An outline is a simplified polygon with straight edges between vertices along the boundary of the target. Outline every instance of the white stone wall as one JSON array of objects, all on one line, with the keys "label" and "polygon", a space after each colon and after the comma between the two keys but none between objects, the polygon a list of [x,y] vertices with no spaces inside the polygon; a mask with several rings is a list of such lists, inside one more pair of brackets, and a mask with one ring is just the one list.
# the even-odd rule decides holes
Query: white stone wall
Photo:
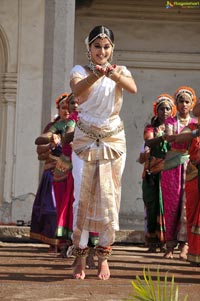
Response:
[{"label": "white stone wall", "polygon": [[121,116],[125,123],[125,127],[127,140],[127,157],[126,166],[123,178],[121,211],[120,218],[121,228],[126,229],[135,229],[143,227],[143,204],[141,186],[141,181],[142,167],[136,161],[143,143],[143,133],[144,125],[152,118],[152,104],[157,95],[161,93],[168,93],[172,95],[180,85],[188,85],[194,88],[198,96],[200,95],[199,77],[200,73],[199,37],[200,29],[200,19],[199,8],[195,9],[185,9],[175,8],[167,10],[165,6],[166,1],[140,1],[128,0],[124,1],[112,0],[92,0],[87,7],[80,6],[76,13],[75,63],[87,64],[87,58],[84,40],[88,33],[94,26],[103,24],[111,28],[115,35],[115,40],[114,63],[125,65],[131,70],[138,87],[138,93],[134,95],[125,94]]},{"label": "white stone wall", "polygon": [[74,0],[33,0],[1,0],[0,11],[0,112],[1,121],[0,138],[1,143],[0,170],[1,179],[0,184],[0,223],[12,223],[19,219],[29,221],[31,217],[32,206],[39,183],[40,168],[35,149],[34,140],[41,132],[45,124],[52,119],[56,112],[55,101],[58,95],[68,89],[66,77],[73,64],[74,14],[75,4]]}]

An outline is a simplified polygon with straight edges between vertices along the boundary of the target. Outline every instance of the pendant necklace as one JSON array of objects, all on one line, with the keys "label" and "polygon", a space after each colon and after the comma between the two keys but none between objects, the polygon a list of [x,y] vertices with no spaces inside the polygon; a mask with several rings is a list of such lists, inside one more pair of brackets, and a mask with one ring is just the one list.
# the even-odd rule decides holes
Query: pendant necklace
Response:
[{"label": "pendant necklace", "polygon": [[[87,66],[88,66],[88,67],[92,72],[97,71],[96,68],[96,64],[94,64],[91,60]],[[99,65],[104,69],[106,69],[109,64],[107,61],[104,65]]]},{"label": "pendant necklace", "polygon": [[178,123],[178,134],[182,128],[180,125],[184,126],[184,127],[188,125],[191,119],[191,117],[189,116],[186,118],[181,118],[180,115],[177,115]]}]

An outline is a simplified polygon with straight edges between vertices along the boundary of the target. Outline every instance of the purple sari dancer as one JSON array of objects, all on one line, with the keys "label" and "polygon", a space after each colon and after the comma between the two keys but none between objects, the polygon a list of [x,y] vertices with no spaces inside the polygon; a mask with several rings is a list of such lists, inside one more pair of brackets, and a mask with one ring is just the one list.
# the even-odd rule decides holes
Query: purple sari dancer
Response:
[{"label": "purple sari dancer", "polygon": [[[62,154],[62,146],[58,143],[56,147],[51,137],[47,137],[46,141],[40,137],[36,139],[35,143],[37,144],[38,159],[44,161],[43,173],[36,195],[33,206],[32,213],[31,222],[30,237],[37,240],[50,245],[49,252],[58,252],[59,250],[60,241],[55,236],[57,224],[57,209],[54,190],[53,185],[53,172],[54,172],[58,157]],[[43,132],[43,135],[47,134],[52,126],[57,123],[57,121],[61,122],[67,119],[69,115],[67,107],[65,101],[68,94],[64,93],[59,96],[56,100],[56,105],[58,109],[59,116],[55,121],[48,124]]]},{"label": "purple sari dancer", "polygon": [[31,226],[30,235],[31,238],[36,239],[50,245],[50,250],[52,250],[58,246],[58,240],[54,238],[55,236],[56,222],[57,218],[56,209],[56,205],[54,193],[52,185],[53,179],[53,175],[54,163],[52,163],[52,169],[49,164],[50,163],[46,163],[50,166],[45,170],[44,166],[44,171],[41,180],[36,196],[33,207],[31,222]]},{"label": "purple sari dancer", "polygon": [[[42,242],[50,245],[49,251],[57,251],[59,240],[55,239],[56,219],[57,221],[56,205],[53,187],[52,185],[53,181],[53,172],[55,168],[56,162],[56,158],[60,155],[61,151],[61,147],[59,145],[55,150],[51,151],[51,145],[50,143],[42,147],[42,151],[46,151],[41,153],[41,146],[39,149],[39,154],[38,158],[43,159],[45,155],[47,157],[44,164],[42,177],[37,191],[33,206],[32,213],[31,221],[30,238],[38,240]],[[44,132],[53,124],[51,122],[46,128]],[[51,156],[49,158],[49,152],[51,152]]]}]

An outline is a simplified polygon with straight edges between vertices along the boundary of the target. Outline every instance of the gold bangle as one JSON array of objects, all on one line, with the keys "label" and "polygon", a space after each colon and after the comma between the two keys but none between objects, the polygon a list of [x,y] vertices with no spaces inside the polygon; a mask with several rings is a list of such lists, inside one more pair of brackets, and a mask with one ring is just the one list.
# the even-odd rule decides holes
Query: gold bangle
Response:
[{"label": "gold bangle", "polygon": [[112,79],[112,75],[115,73],[116,73],[113,69],[111,70],[107,73],[107,77]]}]

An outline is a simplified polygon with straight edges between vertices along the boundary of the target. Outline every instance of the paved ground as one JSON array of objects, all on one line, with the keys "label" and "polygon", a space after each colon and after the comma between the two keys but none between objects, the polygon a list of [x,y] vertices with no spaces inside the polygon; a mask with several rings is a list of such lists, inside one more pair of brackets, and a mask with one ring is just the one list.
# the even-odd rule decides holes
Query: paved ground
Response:
[{"label": "paved ground", "polygon": [[84,281],[71,279],[71,264],[74,259],[63,259],[57,256],[48,254],[46,245],[26,243],[12,243],[0,242],[0,301],[8,300],[11,301],[15,300],[40,301],[63,301],[67,300],[92,301],[121,301],[129,298],[129,294],[133,292],[131,280],[135,279],[136,275],[142,276],[143,268],[148,266],[152,272],[153,281],[155,280],[157,268],[160,267],[161,281],[167,271],[170,280],[173,273],[175,277],[175,281],[179,286],[179,301],[183,301],[183,295],[188,294],[188,301],[200,301],[200,267],[193,267],[187,262],[180,261],[175,253],[175,259],[171,260],[162,259],[162,253],[151,254],[146,252],[146,248],[139,245],[115,245],[113,254],[110,260],[111,274],[111,279],[107,281],[96,280],[96,270],[87,270],[87,277]]}]

